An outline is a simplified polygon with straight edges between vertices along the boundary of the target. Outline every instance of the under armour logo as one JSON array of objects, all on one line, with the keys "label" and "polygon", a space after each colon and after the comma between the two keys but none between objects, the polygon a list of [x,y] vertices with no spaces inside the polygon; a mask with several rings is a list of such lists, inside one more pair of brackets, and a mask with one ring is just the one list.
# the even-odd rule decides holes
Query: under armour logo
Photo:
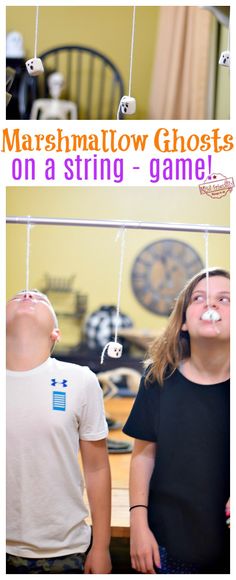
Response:
[{"label": "under armour logo", "polygon": [[66,388],[68,386],[67,383],[67,379],[63,379],[62,381],[58,381],[54,378],[52,378],[51,381],[51,386],[55,387],[57,385],[62,385],[62,387]]}]

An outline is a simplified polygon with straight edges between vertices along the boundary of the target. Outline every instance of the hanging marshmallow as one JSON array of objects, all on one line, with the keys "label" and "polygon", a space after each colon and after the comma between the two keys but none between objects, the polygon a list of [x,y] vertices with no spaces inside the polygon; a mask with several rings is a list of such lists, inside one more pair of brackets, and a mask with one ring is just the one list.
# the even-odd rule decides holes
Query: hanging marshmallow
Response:
[{"label": "hanging marshmallow", "polygon": [[227,50],[223,51],[222,52],[219,59],[219,64],[225,67],[231,68],[230,67],[230,29],[230,25],[228,25],[228,37]]},{"label": "hanging marshmallow", "polygon": [[38,22],[39,8],[37,5],[36,9],[36,13],[35,32],[35,46],[34,57],[26,61],[26,67],[27,71],[30,76],[38,76],[44,72],[44,68],[41,59],[37,57],[37,51],[38,31]]},{"label": "hanging marshmallow", "polygon": [[220,320],[220,316],[218,312],[215,310],[210,308],[204,312],[201,318],[202,320],[207,321],[216,322]]},{"label": "hanging marshmallow", "polygon": [[117,342],[112,342],[108,343],[108,352],[107,350],[108,356],[110,356],[112,358],[119,358],[121,357],[123,348],[121,344]]},{"label": "hanging marshmallow", "polygon": [[134,114],[136,111],[136,99],[133,97],[128,96],[124,96],[121,98],[120,105],[120,109],[123,114],[130,115]]},{"label": "hanging marshmallow", "polygon": [[230,51],[226,50],[228,51],[223,51],[220,56],[219,60],[219,64],[226,67],[230,67]]},{"label": "hanging marshmallow", "polygon": [[119,358],[122,356],[122,352],[123,348],[121,344],[117,342],[108,342],[105,346],[102,352],[101,359],[101,364],[103,364],[105,352],[107,351],[108,356],[112,358]]},{"label": "hanging marshmallow", "polygon": [[101,364],[103,364],[105,352],[107,351],[108,356],[112,358],[120,358],[122,355],[123,346],[117,341],[118,333],[119,319],[120,305],[121,289],[122,281],[123,265],[124,261],[125,239],[125,228],[122,228],[118,233],[116,240],[121,236],[121,246],[120,261],[119,276],[118,291],[117,306],[116,313],[115,334],[114,341],[108,342],[105,346],[102,352],[101,359]]},{"label": "hanging marshmallow", "polygon": [[40,58],[32,58],[25,62],[27,70],[27,71],[30,76],[38,76],[44,72],[44,69],[43,64]]}]

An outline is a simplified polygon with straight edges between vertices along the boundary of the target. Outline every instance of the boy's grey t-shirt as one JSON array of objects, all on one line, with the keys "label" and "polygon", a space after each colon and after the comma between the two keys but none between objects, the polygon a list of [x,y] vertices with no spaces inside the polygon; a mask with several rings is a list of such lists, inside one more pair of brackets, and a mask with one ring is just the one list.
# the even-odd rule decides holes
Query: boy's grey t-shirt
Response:
[{"label": "boy's grey t-shirt", "polygon": [[79,552],[85,552],[89,545],[91,536],[90,528],[85,522],[88,512],[83,500],[84,483],[78,461],[79,439],[90,441],[100,440],[107,436],[108,430],[104,412],[102,390],[94,373],[88,367],[84,367],[50,358],[41,365],[31,370],[21,372],[7,371],[7,553],[28,558],[56,557]]}]

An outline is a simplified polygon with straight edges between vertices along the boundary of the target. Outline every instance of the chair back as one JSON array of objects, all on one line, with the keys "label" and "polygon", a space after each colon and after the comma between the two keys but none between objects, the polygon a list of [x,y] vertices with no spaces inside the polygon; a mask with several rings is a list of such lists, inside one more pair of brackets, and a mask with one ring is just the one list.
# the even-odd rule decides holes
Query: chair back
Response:
[{"label": "chair back", "polygon": [[76,103],[78,112],[78,119],[116,119],[118,109],[120,100],[124,93],[124,85],[120,72],[110,59],[102,53],[96,50],[86,46],[72,45],[66,45],[53,48],[39,55],[43,62],[45,74],[39,77],[30,77],[26,78],[22,88],[21,103],[22,118],[28,118],[29,108],[27,101],[27,93],[31,102],[37,98],[49,98],[47,80],[48,75],[55,71],[60,72],[64,75],[65,81],[65,88],[62,94],[62,98]]}]

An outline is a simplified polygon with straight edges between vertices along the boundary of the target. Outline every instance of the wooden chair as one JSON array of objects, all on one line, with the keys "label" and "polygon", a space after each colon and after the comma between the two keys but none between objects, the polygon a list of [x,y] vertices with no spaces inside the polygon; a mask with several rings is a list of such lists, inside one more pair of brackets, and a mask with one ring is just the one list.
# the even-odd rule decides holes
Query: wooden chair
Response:
[{"label": "wooden chair", "polygon": [[53,72],[58,71],[64,75],[65,81],[65,89],[62,96],[63,99],[67,99],[76,103],[78,111],[78,119],[116,119],[119,103],[121,98],[124,94],[124,87],[122,78],[118,69],[109,58],[102,53],[89,47],[76,45],[71,45],[67,46],[59,46],[46,51],[39,55],[44,65],[45,74],[39,77],[30,77],[26,71],[23,77],[19,94],[19,107],[22,119],[28,119],[33,101],[38,98],[48,98],[47,76]]}]

